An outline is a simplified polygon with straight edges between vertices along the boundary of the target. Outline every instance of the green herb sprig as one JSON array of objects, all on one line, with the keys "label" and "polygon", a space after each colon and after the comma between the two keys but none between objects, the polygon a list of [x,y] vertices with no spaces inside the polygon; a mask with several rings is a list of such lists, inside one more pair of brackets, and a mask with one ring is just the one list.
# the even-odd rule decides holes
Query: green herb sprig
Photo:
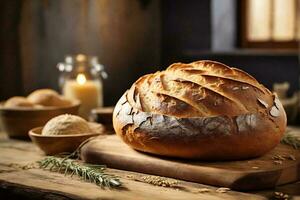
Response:
[{"label": "green herb sprig", "polygon": [[300,137],[298,137],[292,134],[288,133],[286,133],[281,140],[281,143],[284,144],[289,145],[296,149],[300,149]]},{"label": "green herb sprig", "polygon": [[80,144],[78,148],[72,153],[62,153],[56,156],[48,156],[41,160],[37,162],[40,168],[47,169],[51,171],[62,172],[66,175],[70,174],[71,176],[76,175],[85,181],[94,183],[99,186],[104,187],[113,188],[120,187],[122,184],[120,180],[116,176],[105,173],[106,165],[99,165],[85,164],[78,161],[80,153],[81,148],[87,143],[95,137],[91,137]]},{"label": "green herb sprig", "polygon": [[99,186],[104,187],[113,188],[121,186],[121,183],[119,179],[115,176],[104,173],[106,166],[102,165],[97,165],[83,164],[79,162],[69,158],[71,156],[64,157],[48,156],[43,159],[39,161],[38,160],[39,167],[44,169],[48,169],[52,171],[63,173],[66,175],[72,175],[70,176],[76,175],[80,177],[85,181],[91,182],[94,183]]}]

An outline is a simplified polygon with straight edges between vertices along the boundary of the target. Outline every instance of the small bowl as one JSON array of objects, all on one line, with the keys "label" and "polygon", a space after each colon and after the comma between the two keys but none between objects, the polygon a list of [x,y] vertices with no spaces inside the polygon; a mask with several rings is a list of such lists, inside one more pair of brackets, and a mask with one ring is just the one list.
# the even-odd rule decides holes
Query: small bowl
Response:
[{"label": "small bowl", "polygon": [[36,127],[44,126],[46,122],[56,116],[63,114],[74,114],[74,115],[78,114],[78,110],[80,106],[80,101],[73,101],[72,106],[60,107],[54,107],[34,108],[36,109],[28,108],[13,109],[11,108],[5,108],[0,104],[0,124],[4,132],[11,138],[24,139],[28,139],[28,131]]},{"label": "small bowl", "polygon": [[114,133],[114,131],[112,123],[113,113],[114,107],[98,107],[100,108],[96,108],[92,109],[90,117],[90,120],[105,125],[106,129],[110,131],[112,133]]},{"label": "small bowl", "polygon": [[91,133],[72,135],[53,135],[49,136],[41,135],[41,134],[43,127],[38,127],[29,131],[29,136],[34,144],[35,144],[47,155],[55,155],[61,153],[67,152],[71,153],[75,151],[79,146],[80,144],[89,138],[100,135],[100,133]]}]

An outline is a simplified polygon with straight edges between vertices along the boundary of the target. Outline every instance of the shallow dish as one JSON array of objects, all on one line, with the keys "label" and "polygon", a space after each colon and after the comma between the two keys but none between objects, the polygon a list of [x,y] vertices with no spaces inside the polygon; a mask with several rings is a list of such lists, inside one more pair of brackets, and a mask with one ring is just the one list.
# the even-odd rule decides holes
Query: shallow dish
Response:
[{"label": "shallow dish", "polygon": [[38,127],[29,131],[29,137],[31,138],[32,142],[36,144],[46,155],[55,155],[61,153],[69,152],[70,153],[74,152],[82,142],[83,142],[89,138],[100,135],[100,133],[91,133],[72,135],[53,135],[49,136],[41,135],[41,134],[43,127]]},{"label": "shallow dish", "polygon": [[73,101],[72,106],[60,107],[55,107],[33,108],[35,109],[29,108],[21,108],[15,109],[9,108],[5,108],[0,104],[0,126],[2,127],[2,131],[6,132],[7,135],[11,138],[25,139],[29,139],[28,136],[28,131],[35,127],[44,126],[46,122],[56,116],[63,114],[74,114],[74,115],[78,114],[78,110],[80,105],[80,101]]},{"label": "shallow dish", "polygon": [[98,107],[100,108],[96,108],[92,109],[90,118],[91,120],[101,124],[105,125],[106,129],[112,133],[114,134],[114,128],[113,130],[112,120],[114,107]]}]

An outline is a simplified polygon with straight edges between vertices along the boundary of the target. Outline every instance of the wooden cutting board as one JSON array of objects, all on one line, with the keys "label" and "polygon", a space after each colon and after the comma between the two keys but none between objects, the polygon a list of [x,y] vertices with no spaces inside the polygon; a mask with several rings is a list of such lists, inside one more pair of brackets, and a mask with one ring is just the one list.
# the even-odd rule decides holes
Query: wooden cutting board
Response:
[{"label": "wooden cutting board", "polygon": [[[296,150],[289,146],[280,144],[273,150],[262,157],[250,160],[218,162],[209,162],[185,160],[169,159],[163,157],[159,157],[139,152],[132,149],[125,144],[115,135],[107,135],[98,137],[85,144],[81,150],[81,158],[88,163],[105,164],[109,167],[131,171],[180,179],[199,183],[223,187],[228,187],[232,189],[241,191],[262,189],[269,188],[296,181],[300,179],[300,151]],[[284,156],[285,160],[275,162],[273,156]]]}]

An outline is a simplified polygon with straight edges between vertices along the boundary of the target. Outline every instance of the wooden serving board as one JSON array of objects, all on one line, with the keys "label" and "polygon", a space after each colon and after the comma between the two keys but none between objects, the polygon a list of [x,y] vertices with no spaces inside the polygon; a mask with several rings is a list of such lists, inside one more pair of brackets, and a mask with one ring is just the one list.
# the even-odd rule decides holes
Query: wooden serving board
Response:
[{"label": "wooden serving board", "polygon": [[[168,177],[222,187],[228,187],[235,190],[243,191],[270,188],[280,185],[296,181],[300,179],[300,151],[296,150],[289,146],[280,144],[270,152],[262,157],[250,160],[218,162],[209,162],[185,160],[169,159],[163,157],[159,157],[139,152],[132,149],[123,142],[115,135],[107,135],[98,137],[85,144],[81,150],[81,157],[86,163],[106,164],[108,167]],[[291,155],[293,157],[284,160],[276,164],[273,157],[278,155],[287,157]]]}]

